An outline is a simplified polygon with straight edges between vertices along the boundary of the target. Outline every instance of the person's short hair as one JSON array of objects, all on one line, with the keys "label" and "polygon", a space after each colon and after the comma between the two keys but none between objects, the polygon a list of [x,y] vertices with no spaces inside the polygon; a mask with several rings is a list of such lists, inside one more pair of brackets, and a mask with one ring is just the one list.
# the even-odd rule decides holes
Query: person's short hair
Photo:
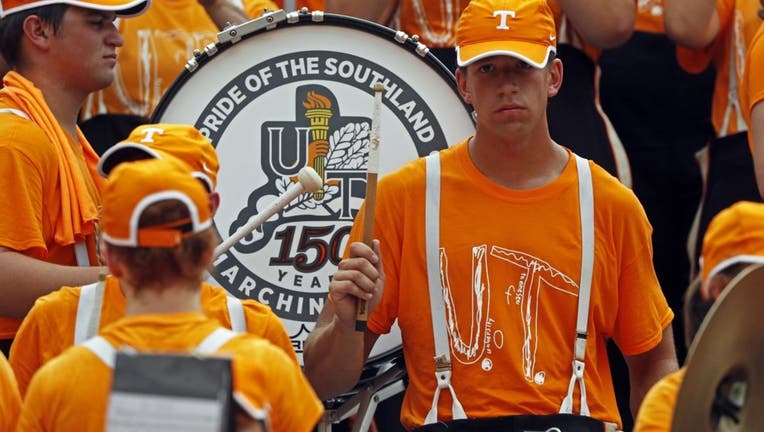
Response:
[{"label": "person's short hair", "polygon": [[34,15],[38,16],[41,21],[51,26],[55,35],[57,34],[66,11],[69,5],[65,4],[53,4],[51,5],[41,6],[11,14],[0,19],[0,51],[6,63],[12,68],[18,65],[20,58],[21,40],[23,36],[23,24],[27,17]]},{"label": "person's short hair", "polygon": [[[131,277],[127,282],[138,289],[145,286],[160,283],[164,283],[179,279],[193,279],[201,277],[205,269],[205,253],[217,243],[217,238],[214,228],[211,227],[182,240],[177,246],[169,248],[117,246],[107,243],[108,252],[111,257],[121,261],[131,269]],[[138,227],[154,227],[184,219],[189,219],[190,215],[187,205],[178,200],[170,199],[152,204],[143,211],[138,222]]]}]

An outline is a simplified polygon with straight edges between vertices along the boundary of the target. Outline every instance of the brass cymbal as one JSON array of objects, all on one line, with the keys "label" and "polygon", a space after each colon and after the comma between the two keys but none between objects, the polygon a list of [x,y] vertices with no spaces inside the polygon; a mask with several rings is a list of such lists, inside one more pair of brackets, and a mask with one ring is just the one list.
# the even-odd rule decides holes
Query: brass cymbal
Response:
[{"label": "brass cymbal", "polygon": [[688,352],[686,373],[678,394],[671,431],[764,431],[764,316],[764,264],[759,264],[745,269],[732,280],[712,307],[700,328]]}]

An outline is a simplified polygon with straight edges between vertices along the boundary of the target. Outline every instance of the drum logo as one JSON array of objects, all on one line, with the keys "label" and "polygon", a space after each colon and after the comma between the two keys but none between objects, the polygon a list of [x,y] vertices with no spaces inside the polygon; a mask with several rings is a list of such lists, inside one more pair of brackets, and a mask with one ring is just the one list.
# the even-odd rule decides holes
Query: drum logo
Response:
[{"label": "drum logo", "polygon": [[312,51],[283,55],[254,65],[230,79],[199,114],[194,125],[214,143],[220,159],[219,187],[221,206],[215,216],[215,226],[221,238],[228,238],[287,190],[297,179],[298,170],[311,166],[324,181],[323,188],[313,193],[304,193],[215,260],[210,282],[220,285],[238,297],[254,299],[269,306],[284,322],[299,357],[305,337],[311,330],[326,300],[328,286],[346,247],[353,221],[364,199],[370,135],[373,87],[376,82],[383,82],[383,144],[380,173],[385,174],[385,166],[398,167],[417,157],[448,146],[448,141],[431,107],[407,81],[379,64],[350,54],[327,51]]}]

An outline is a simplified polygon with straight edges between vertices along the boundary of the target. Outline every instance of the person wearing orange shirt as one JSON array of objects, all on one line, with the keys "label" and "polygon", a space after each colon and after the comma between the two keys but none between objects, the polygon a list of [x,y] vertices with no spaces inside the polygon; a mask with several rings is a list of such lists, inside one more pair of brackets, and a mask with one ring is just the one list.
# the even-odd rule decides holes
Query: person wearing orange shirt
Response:
[{"label": "person wearing orange shirt", "polygon": [[[748,136],[754,162],[754,169],[759,193],[764,199],[764,104],[759,103],[764,101],[764,81],[761,77],[764,66],[764,24],[762,24],[752,39],[747,50],[743,80],[741,87],[741,97],[744,116],[749,125]],[[764,16],[764,8],[759,13]]]},{"label": "person wearing orange shirt", "polygon": [[200,296],[203,275],[212,261],[217,238],[213,227],[209,194],[184,163],[167,158],[119,164],[109,175],[103,193],[102,249],[109,270],[119,281],[126,300],[125,316],[101,330],[100,335],[70,349],[41,368],[33,378],[25,398],[17,430],[71,430],[94,431],[104,429],[112,377],[114,352],[125,345],[142,352],[167,353],[197,352],[229,356],[232,360],[233,390],[255,408],[267,412],[270,431],[312,431],[324,408],[306,381],[298,364],[281,349],[254,335],[236,333],[222,328],[217,320],[203,315]]},{"label": "person wearing orange shirt", "polygon": [[[118,280],[112,275],[107,275],[104,281],[83,287],[65,287],[38,299],[20,327],[11,350],[10,361],[15,373],[21,394],[25,394],[31,378],[40,367],[72,345],[80,343],[96,334],[98,330],[124,316],[126,308],[125,298]],[[192,168],[193,175],[199,179],[210,195],[213,214],[220,200],[216,187],[219,164],[216,152],[211,142],[191,125],[150,124],[137,127],[125,141],[117,144],[104,154],[99,163],[99,170],[104,177],[119,164],[138,159],[163,158],[177,158]],[[201,306],[206,316],[217,319],[222,325],[240,332],[247,332],[263,337],[282,349],[297,363],[296,355],[282,323],[269,307],[252,300],[238,300],[228,295],[224,289],[203,283],[201,290]]]},{"label": "person wearing orange shirt", "polygon": [[[764,204],[755,202],[741,201],[718,213],[711,221],[703,241],[700,283],[689,288],[685,307],[686,323],[688,331],[687,340],[691,342],[712,303],[717,300],[733,278],[749,265],[764,263]],[[670,432],[679,389],[684,379],[685,367],[666,377],[654,385],[648,393],[639,410],[636,420],[634,432]]]},{"label": "person wearing orange shirt", "polygon": [[0,430],[7,431],[11,431],[15,430],[18,415],[21,405],[21,399],[15,378],[12,370],[4,354],[0,353]]},{"label": "person wearing orange shirt", "polygon": [[104,268],[99,266],[95,245],[96,226],[99,219],[101,178],[95,173],[97,156],[75,123],[79,109],[89,93],[108,86],[113,80],[118,48],[124,42],[113,23],[116,17],[140,14],[147,6],[147,0],[74,1],[0,0],[0,52],[13,70],[4,76],[0,97],[0,197],[4,204],[0,212],[0,278],[0,350],[7,352],[20,322],[37,298],[63,286],[89,283],[96,280]]},{"label": "person wearing orange shirt", "polygon": [[110,147],[123,139],[138,125],[148,123],[152,112],[180,73],[195,49],[200,49],[217,40],[216,35],[228,24],[239,24],[261,15],[265,9],[276,10],[278,5],[269,0],[159,0],[153,2],[147,12],[139,17],[118,21],[117,25],[125,39],[124,44],[119,50],[119,60],[115,68],[115,79],[111,86],[90,94],[83,105],[79,121],[83,130],[98,154],[102,154]]},{"label": "person wearing orange shirt", "polygon": [[[666,304],[652,266],[650,227],[636,196],[601,168],[552,140],[547,123],[547,100],[556,96],[563,80],[563,63],[555,58],[557,40],[553,13],[545,0],[472,0],[462,14],[457,27],[457,86],[464,100],[476,109],[476,135],[447,149],[410,163],[381,179],[377,189],[373,249],[360,243],[366,214],[361,210],[351,232],[348,257],[341,262],[329,288],[329,298],[304,349],[305,373],[321,397],[328,397],[353,387],[375,341],[398,320],[409,379],[401,413],[402,425],[409,430],[509,430],[542,430],[574,423],[592,430],[614,430],[620,424],[605,345],[611,337],[626,356],[632,380],[632,409],[636,410],[649,386],[677,368],[671,325],[673,313]],[[355,331],[356,299],[366,299],[369,315],[366,332]]]},{"label": "person wearing orange shirt", "polygon": [[692,257],[695,261],[700,253],[701,241],[707,226],[715,214],[739,200],[757,201],[761,199],[756,183],[753,161],[747,135],[749,126],[745,118],[746,108],[742,104],[740,87],[744,77],[746,50],[762,21],[757,12],[761,6],[757,0],[665,0],[665,23],[667,34],[678,44],[677,57],[682,67],[689,72],[699,72],[712,63],[717,70],[712,103],[711,120],[714,126],[715,136],[701,155],[702,171],[704,175],[704,193],[697,216],[697,233],[692,236]]}]

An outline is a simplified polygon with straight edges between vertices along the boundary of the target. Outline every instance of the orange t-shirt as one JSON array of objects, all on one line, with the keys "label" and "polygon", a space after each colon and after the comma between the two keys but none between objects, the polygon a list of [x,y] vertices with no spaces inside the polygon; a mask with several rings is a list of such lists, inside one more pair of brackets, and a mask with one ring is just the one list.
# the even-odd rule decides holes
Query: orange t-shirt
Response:
[{"label": "orange t-shirt", "polygon": [[[745,55],[748,45],[762,22],[757,13],[760,6],[758,2],[747,0],[717,0],[716,5],[716,13],[719,18],[720,29],[714,41],[703,49],[695,50],[677,46],[677,57],[680,64],[687,71],[693,73],[701,73],[712,61],[716,69],[716,78],[712,103],[712,121],[718,137],[723,137],[747,130],[747,126],[742,118],[743,112],[737,112],[733,109],[727,118],[728,124],[725,129],[725,114],[731,102],[730,97],[730,71],[734,69],[734,77],[739,89],[745,68]],[[741,103],[742,111],[746,110],[740,97],[741,92],[738,90],[736,103]],[[742,124],[738,124],[737,119],[739,115]]]},{"label": "orange t-shirt", "polygon": [[[510,190],[492,183],[471,162],[466,141],[441,152],[442,175],[440,233],[444,289],[453,302],[448,327],[453,368],[452,383],[468,417],[475,418],[522,414],[549,414],[558,412],[571,378],[581,260],[580,229],[576,165],[573,157],[559,178],[545,186],[531,190]],[[585,375],[587,396],[593,418],[620,423],[607,357],[606,340],[612,337],[626,356],[643,353],[657,346],[673,317],[660,288],[652,266],[651,227],[635,195],[597,165],[591,164],[595,205],[595,251]],[[369,318],[369,329],[376,334],[387,333],[397,318],[410,380],[401,411],[402,424],[408,429],[422,424],[435,392],[434,345],[426,275],[424,210],[425,164],[421,158],[382,178],[378,188],[374,237],[381,241],[386,277],[383,298]],[[446,391],[439,401],[439,419],[451,419],[451,398]],[[360,241],[364,215],[360,212],[350,237]],[[579,412],[577,396],[574,411]]]},{"label": "orange t-shirt", "polygon": [[[119,30],[125,40],[124,45],[118,49],[118,63],[115,69],[115,79],[110,87],[90,94],[84,105],[81,116],[83,121],[99,114],[128,114],[149,117],[170,86],[184,69],[184,65],[193,55],[193,49],[203,49],[206,45],[215,41],[219,30],[201,5],[195,0],[166,0],[153,2],[147,12],[139,16],[119,20]],[[243,0],[244,10],[252,17],[260,16],[265,8],[276,10],[276,4],[269,0]]]},{"label": "orange t-shirt", "polygon": [[684,367],[677,371],[666,376],[653,385],[644,398],[635,421],[634,432],[670,432],[672,423],[674,411],[680,386],[685,376],[686,368]]},{"label": "orange t-shirt", "polygon": [[0,352],[0,431],[11,431],[15,430],[17,420],[21,405],[21,399],[13,372],[4,354]]},{"label": "orange t-shirt", "polygon": [[[59,290],[39,298],[23,322],[11,348],[10,361],[16,375],[20,392],[24,395],[35,372],[50,360],[63,352],[74,343],[74,333],[81,287],[64,287]],[[253,300],[242,300],[248,332],[268,340],[283,350],[297,364],[298,360],[282,322],[269,307]],[[105,282],[99,329],[103,328],[125,316],[126,302],[117,279],[109,275]],[[220,325],[230,328],[231,324],[226,301],[227,292],[222,288],[203,283],[200,295],[203,311],[207,317],[217,320]]]},{"label": "orange t-shirt", "polygon": [[391,26],[401,30],[411,36],[418,35],[421,42],[431,48],[455,47],[455,39],[456,25],[463,9],[467,6],[470,0],[400,0],[393,16]]},{"label": "orange t-shirt", "polygon": [[[0,207],[0,245],[40,260],[61,265],[76,266],[74,246],[62,246],[54,240],[55,228],[59,222],[62,196],[61,174],[59,170],[59,154],[42,130],[32,121],[11,113],[0,113],[0,190],[0,200],[6,204]],[[13,338],[22,320],[0,317],[0,339]],[[78,144],[70,143],[84,179],[92,179],[87,162],[81,150],[77,151]],[[85,240],[88,247],[90,263],[98,263],[94,235],[88,235]],[[101,203],[95,182],[91,181],[85,183],[91,186],[88,190],[94,202]],[[0,109],[20,109],[13,102],[0,96]]]},{"label": "orange t-shirt", "polygon": [[[756,33],[750,42],[747,50],[743,80],[740,87],[740,94],[743,112],[746,122],[750,124],[751,111],[755,105],[764,100],[764,80],[762,76],[764,72],[764,24],[761,24]],[[753,142],[749,136],[749,143]]]},{"label": "orange t-shirt", "polygon": [[[75,346],[41,368],[32,380],[23,405],[18,426],[18,431],[101,431],[104,427],[113,371],[90,350],[82,346]],[[227,342],[217,353],[231,356],[234,390],[241,392],[259,408],[269,407],[271,430],[288,432],[311,431],[323,412],[323,407],[305,378],[298,364],[271,343],[254,335],[242,334]],[[191,352],[213,331],[219,327],[219,323],[198,313],[189,312],[173,314],[149,314],[126,317],[103,329],[100,335],[115,347],[127,345],[140,351],[169,352]]]}]

